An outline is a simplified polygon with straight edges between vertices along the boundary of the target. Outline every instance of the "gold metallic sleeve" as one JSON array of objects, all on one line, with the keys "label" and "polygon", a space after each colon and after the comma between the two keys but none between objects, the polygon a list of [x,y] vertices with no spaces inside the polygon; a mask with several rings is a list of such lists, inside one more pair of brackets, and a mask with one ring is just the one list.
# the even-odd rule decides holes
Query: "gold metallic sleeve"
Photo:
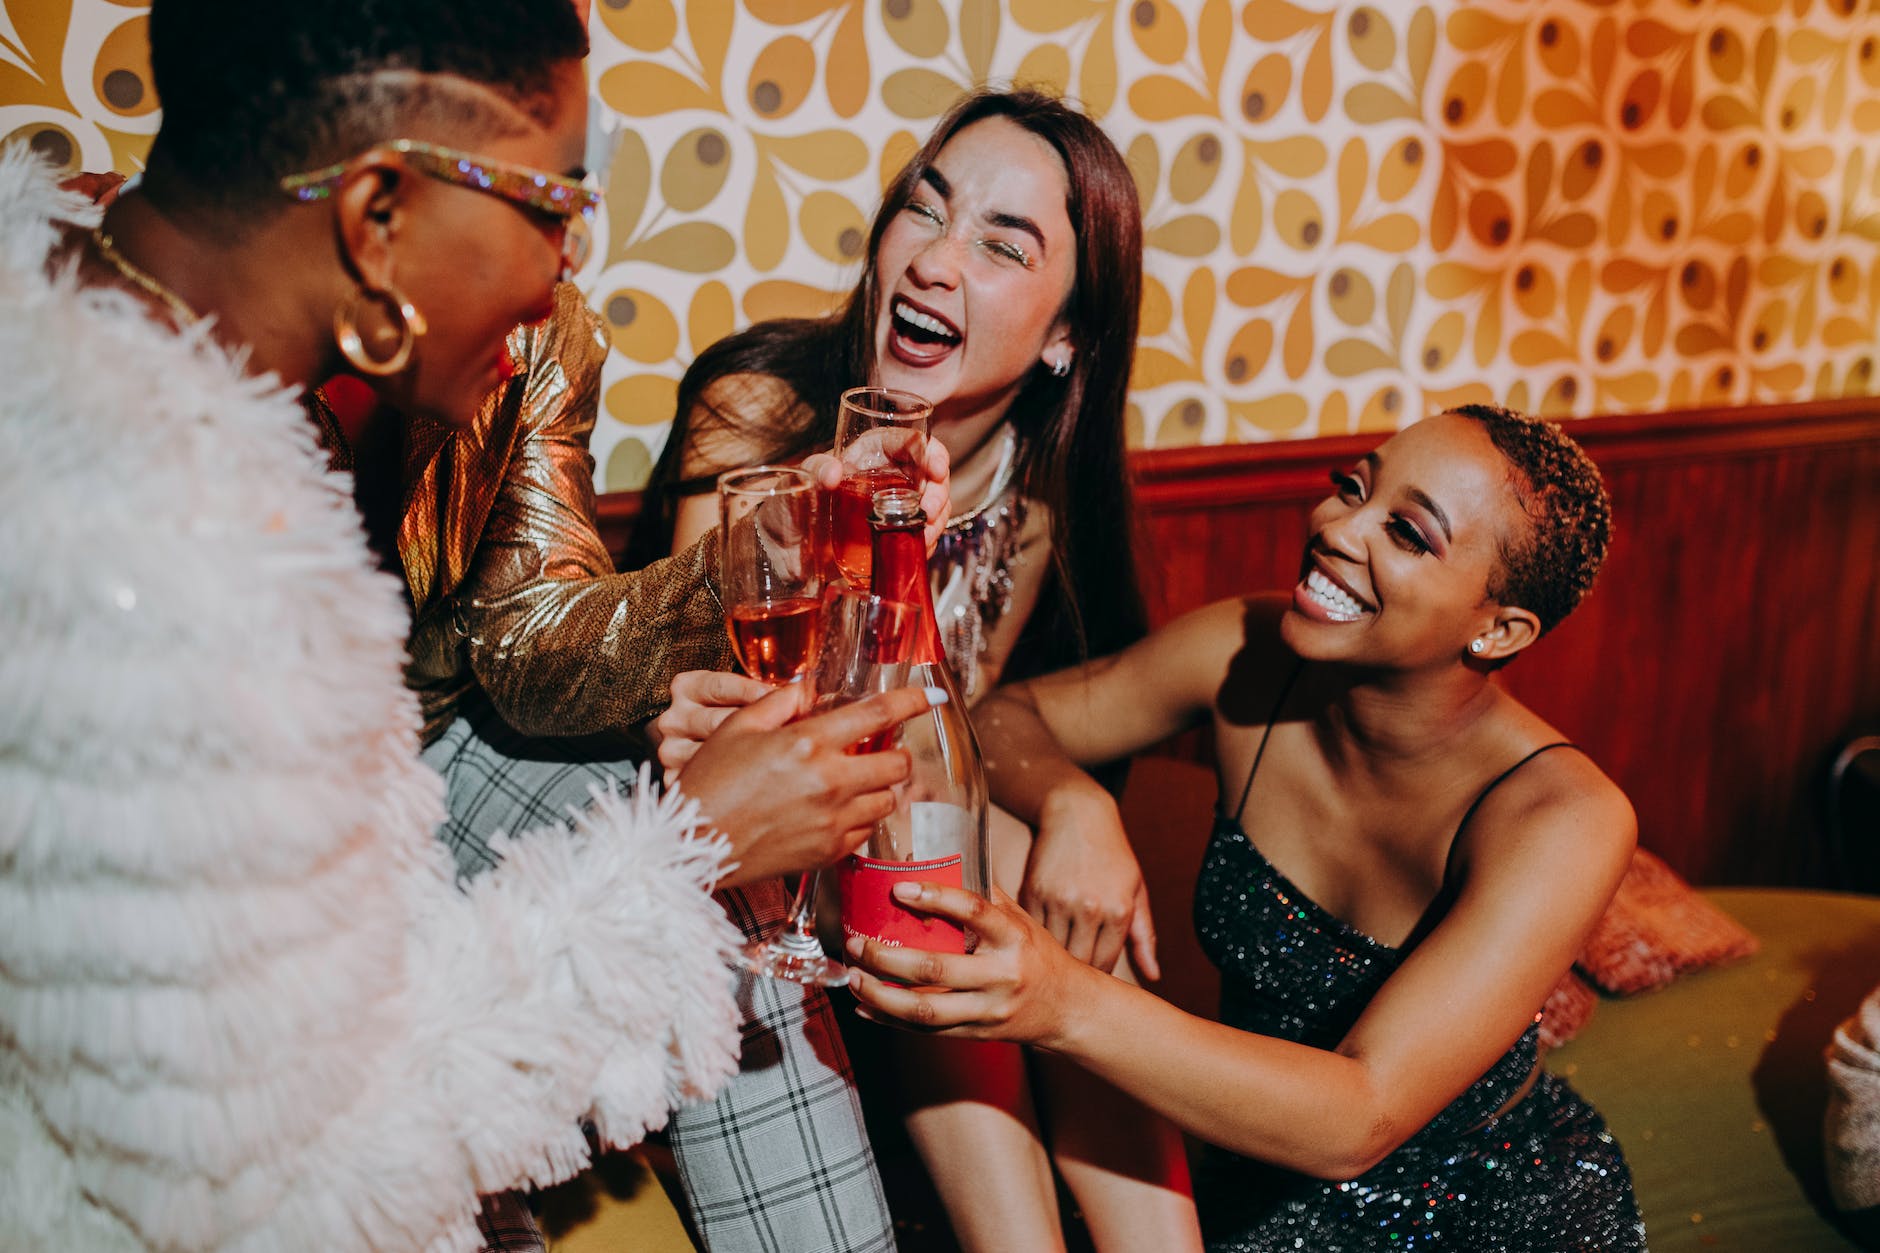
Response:
[{"label": "gold metallic sleeve", "polygon": [[669,702],[671,679],[682,670],[733,666],[720,604],[713,586],[717,544],[714,534],[684,552],[635,572],[616,573],[595,525],[591,438],[598,412],[601,367],[607,354],[605,331],[572,286],[558,288],[555,314],[547,322],[518,331],[510,347],[527,372],[510,451],[456,602],[470,667],[501,716],[523,733],[558,737],[624,729],[658,713]]}]

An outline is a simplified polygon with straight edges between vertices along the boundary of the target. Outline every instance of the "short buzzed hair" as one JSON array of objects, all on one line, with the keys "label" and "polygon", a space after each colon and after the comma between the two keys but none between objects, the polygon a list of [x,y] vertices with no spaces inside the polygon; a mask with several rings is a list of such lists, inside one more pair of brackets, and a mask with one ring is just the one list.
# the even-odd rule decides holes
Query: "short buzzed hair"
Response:
[{"label": "short buzzed hair", "polygon": [[152,78],[164,114],[148,165],[152,191],[211,207],[251,207],[277,196],[278,179],[345,159],[387,137],[414,111],[444,109],[469,122],[474,92],[450,93],[425,76],[451,76],[486,86],[537,117],[552,89],[556,67],[586,55],[587,36],[570,0],[296,0],[280,4],[256,0],[152,0],[150,23]]},{"label": "short buzzed hair", "polygon": [[1488,593],[1497,603],[1534,612],[1545,634],[1573,611],[1592,585],[1608,551],[1612,525],[1610,500],[1601,475],[1589,456],[1558,424],[1489,404],[1462,404],[1447,412],[1479,422],[1515,472],[1514,489],[1529,523],[1525,535],[1507,537],[1502,544],[1501,569],[1489,580]]}]

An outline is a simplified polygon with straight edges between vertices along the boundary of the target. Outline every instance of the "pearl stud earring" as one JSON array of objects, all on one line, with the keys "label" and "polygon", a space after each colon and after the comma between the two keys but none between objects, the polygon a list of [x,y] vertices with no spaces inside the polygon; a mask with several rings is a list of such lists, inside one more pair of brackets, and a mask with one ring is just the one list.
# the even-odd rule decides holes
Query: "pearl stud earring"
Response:
[{"label": "pearl stud earring", "polygon": [[1479,655],[1485,651],[1486,645],[1484,640],[1479,638],[1472,640],[1469,646],[1469,651],[1473,654]]}]

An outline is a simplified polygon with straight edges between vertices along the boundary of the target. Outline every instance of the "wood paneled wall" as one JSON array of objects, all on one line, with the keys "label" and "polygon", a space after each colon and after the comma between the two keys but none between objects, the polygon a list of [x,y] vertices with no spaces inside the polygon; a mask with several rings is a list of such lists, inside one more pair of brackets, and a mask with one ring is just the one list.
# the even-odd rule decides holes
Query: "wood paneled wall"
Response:
[{"label": "wood paneled wall", "polygon": [[[1613,495],[1617,536],[1600,582],[1577,613],[1504,673],[1509,688],[1591,753],[1630,795],[1640,817],[1642,842],[1699,883],[1814,884],[1826,881],[1819,801],[1832,752],[1856,728],[1880,729],[1880,403],[1866,399],[1794,406],[1585,419],[1570,428],[1601,466]],[[1297,576],[1308,509],[1328,491],[1328,475],[1375,445],[1375,437],[1141,452],[1135,458],[1152,603],[1157,620],[1225,596],[1289,585]],[[618,552],[637,503],[629,497],[604,497],[600,509],[611,547]]]},{"label": "wood paneled wall", "polygon": [[[1834,748],[1859,725],[1880,725],[1880,405],[1867,399],[1792,407],[1586,419],[1570,428],[1602,468],[1614,501],[1615,540],[1600,581],[1577,612],[1503,674],[1509,688],[1592,754],[1629,794],[1640,817],[1642,842],[1700,883],[1804,884],[1825,881],[1819,801]],[[1139,454],[1136,462],[1146,538],[1162,583],[1150,590],[1158,618],[1249,589],[1289,585],[1297,576],[1309,507],[1325,495],[1330,470],[1347,465],[1377,441],[1355,438]]]}]

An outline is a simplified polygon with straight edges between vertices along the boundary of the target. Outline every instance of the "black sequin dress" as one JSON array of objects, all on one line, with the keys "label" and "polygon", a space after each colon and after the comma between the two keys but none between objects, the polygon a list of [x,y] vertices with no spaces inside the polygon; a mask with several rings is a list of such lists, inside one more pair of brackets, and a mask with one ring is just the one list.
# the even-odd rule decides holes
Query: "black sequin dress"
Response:
[{"label": "black sequin dress", "polygon": [[[1196,1176],[1196,1198],[1208,1248],[1217,1253],[1288,1250],[1328,1253],[1437,1249],[1487,1253],[1538,1253],[1568,1250],[1626,1253],[1646,1248],[1628,1167],[1599,1115],[1562,1080],[1544,1073],[1526,1097],[1500,1117],[1490,1117],[1517,1093],[1537,1061],[1537,1024],[1457,1099],[1384,1161],[1358,1179],[1333,1183],[1212,1149]],[[1266,861],[1234,817],[1219,814],[1197,885],[1194,916],[1203,947],[1222,975],[1222,1021],[1236,1028],[1325,1048],[1335,1047],[1407,953],[1368,937],[1318,906]]]}]

